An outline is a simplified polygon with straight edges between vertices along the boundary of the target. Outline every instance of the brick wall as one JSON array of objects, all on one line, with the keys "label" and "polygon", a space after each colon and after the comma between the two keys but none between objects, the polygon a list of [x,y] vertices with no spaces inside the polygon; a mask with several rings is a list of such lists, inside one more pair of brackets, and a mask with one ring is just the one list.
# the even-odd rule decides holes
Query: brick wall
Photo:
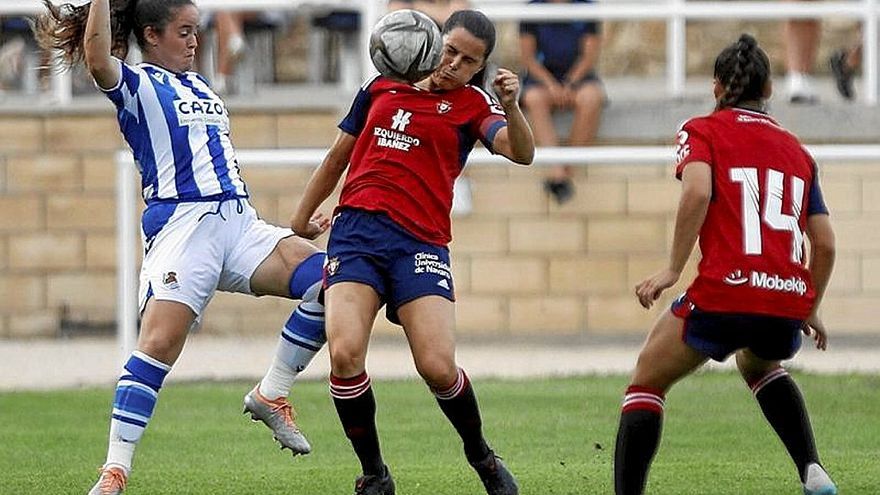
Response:
[{"label": "brick wall", "polygon": [[[514,167],[474,167],[469,171],[473,184],[474,213],[454,221],[453,266],[458,296],[457,312],[460,332],[478,334],[551,334],[564,335],[642,333],[693,276],[693,261],[680,284],[651,311],[639,309],[631,289],[642,278],[664,266],[671,237],[678,187],[669,175],[669,167],[636,165],[623,167],[596,165],[576,173],[577,196],[562,208],[549,201],[540,187],[541,170]],[[90,323],[112,323],[115,309],[115,210],[113,153],[123,145],[110,112],[97,112],[93,115],[41,116],[0,116],[0,337],[45,336],[57,334],[62,319]],[[833,164],[824,167],[824,190],[833,212],[839,247],[838,265],[825,305],[825,320],[834,331],[845,333],[877,332],[871,316],[880,296],[880,232],[874,219],[880,208],[880,165]],[[233,138],[239,148],[268,148],[298,146],[327,146],[334,137],[336,116],[328,114],[239,114],[233,118]],[[205,315],[202,331],[220,334],[275,334],[292,307],[289,301],[218,293]],[[311,171],[302,169],[265,169],[243,165],[255,206],[268,221],[285,225]],[[380,318],[378,332],[397,331]]]}]

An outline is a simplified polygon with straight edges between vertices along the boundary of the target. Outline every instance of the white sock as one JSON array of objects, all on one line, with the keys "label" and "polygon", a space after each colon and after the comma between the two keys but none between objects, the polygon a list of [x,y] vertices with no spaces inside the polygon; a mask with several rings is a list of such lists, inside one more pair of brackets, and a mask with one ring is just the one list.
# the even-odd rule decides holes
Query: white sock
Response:
[{"label": "white sock", "polygon": [[[107,458],[104,467],[121,467],[127,476],[131,470],[136,444],[127,442],[110,440],[109,444]],[[113,437],[111,431],[111,439]]]},{"label": "white sock", "polygon": [[259,388],[260,394],[271,400],[287,396],[298,374],[306,368],[323,345],[326,339],[324,332],[324,309],[322,304],[314,301],[307,301],[300,304],[295,310],[283,328],[276,349],[275,356],[266,374],[260,383]]}]

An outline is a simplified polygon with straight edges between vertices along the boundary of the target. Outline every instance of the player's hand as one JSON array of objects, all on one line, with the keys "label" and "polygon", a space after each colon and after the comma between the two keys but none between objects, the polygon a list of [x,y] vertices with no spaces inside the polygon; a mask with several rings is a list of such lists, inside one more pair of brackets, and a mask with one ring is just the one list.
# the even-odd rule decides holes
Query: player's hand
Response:
[{"label": "player's hand", "polygon": [[312,240],[316,238],[328,230],[330,226],[330,219],[322,213],[318,212],[312,216],[307,224],[302,228],[298,228],[292,220],[291,224],[291,228],[298,236]]},{"label": "player's hand", "polygon": [[803,325],[802,328],[803,333],[808,336],[812,335],[816,343],[816,348],[825,351],[827,348],[827,331],[824,324],[818,316],[814,312]]},{"label": "player's hand", "polygon": [[665,269],[649,277],[636,285],[635,292],[640,303],[644,308],[649,309],[662,293],[666,289],[672,286],[678,281],[680,274],[668,269]]},{"label": "player's hand", "polygon": [[501,105],[505,107],[512,104],[517,104],[520,90],[520,82],[518,76],[509,69],[499,68],[493,82],[493,88],[500,101]]}]

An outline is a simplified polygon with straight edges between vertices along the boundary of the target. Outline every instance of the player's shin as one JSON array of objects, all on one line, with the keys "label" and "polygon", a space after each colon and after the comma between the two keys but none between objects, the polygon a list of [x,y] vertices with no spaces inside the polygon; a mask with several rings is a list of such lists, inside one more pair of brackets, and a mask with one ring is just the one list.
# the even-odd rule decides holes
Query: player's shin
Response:
[{"label": "player's shin", "polygon": [[643,493],[649,467],[659,444],[661,434],[664,405],[664,395],[662,391],[631,385],[627,390],[624,399],[615,449],[614,467],[615,495],[639,495]]},{"label": "player's shin", "polygon": [[808,465],[814,463],[819,464],[819,459],[808,414],[801,394],[796,384],[784,368],[779,367],[748,383],[766,418],[779,436],[797,467],[801,482],[805,480]]},{"label": "player's shin", "polygon": [[465,454],[469,462],[477,462],[484,459],[489,453],[489,448],[483,437],[482,430],[482,423],[478,403],[472,386],[464,370],[459,367],[456,380],[453,384],[442,390],[436,389],[432,390],[441,409],[460,436],[463,442]]},{"label": "player's shin", "polygon": [[259,386],[260,394],[270,400],[287,397],[297,375],[307,367],[326,341],[325,331],[324,306],[318,301],[322,283],[325,253],[316,253],[301,263],[293,273],[289,284],[291,297],[302,300],[283,327],[272,363]]},{"label": "player's shin", "polygon": [[375,421],[376,405],[369,376],[364,372],[359,375],[351,378],[341,378],[331,374],[330,381],[330,392],[340,420],[346,435],[349,439],[360,461],[364,475],[384,476],[386,471],[382,458]]},{"label": "player's shin", "polygon": [[125,364],[116,388],[111,420],[108,453],[105,467],[121,467],[126,474],[130,471],[135,448],[152,416],[162,384],[171,367],[139,351],[134,351]]}]

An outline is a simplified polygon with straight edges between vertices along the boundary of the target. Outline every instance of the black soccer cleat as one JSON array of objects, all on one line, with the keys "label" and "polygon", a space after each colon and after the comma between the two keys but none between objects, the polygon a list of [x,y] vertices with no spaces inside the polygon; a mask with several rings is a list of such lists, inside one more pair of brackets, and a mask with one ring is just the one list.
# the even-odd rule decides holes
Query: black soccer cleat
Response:
[{"label": "black soccer cleat", "polygon": [[840,95],[847,100],[852,100],[855,95],[853,83],[854,70],[846,65],[847,54],[845,50],[841,49],[836,51],[829,57],[829,65],[836,84],[836,87]]},{"label": "black soccer cleat", "polygon": [[393,479],[387,466],[385,466],[385,472],[384,476],[370,475],[364,475],[356,479],[354,495],[395,495],[395,487]]},{"label": "black soccer cleat", "polygon": [[516,480],[503,463],[500,457],[496,456],[493,451],[490,450],[486,458],[480,461],[470,463],[479,476],[485,488],[488,495],[519,495],[518,486]]}]

